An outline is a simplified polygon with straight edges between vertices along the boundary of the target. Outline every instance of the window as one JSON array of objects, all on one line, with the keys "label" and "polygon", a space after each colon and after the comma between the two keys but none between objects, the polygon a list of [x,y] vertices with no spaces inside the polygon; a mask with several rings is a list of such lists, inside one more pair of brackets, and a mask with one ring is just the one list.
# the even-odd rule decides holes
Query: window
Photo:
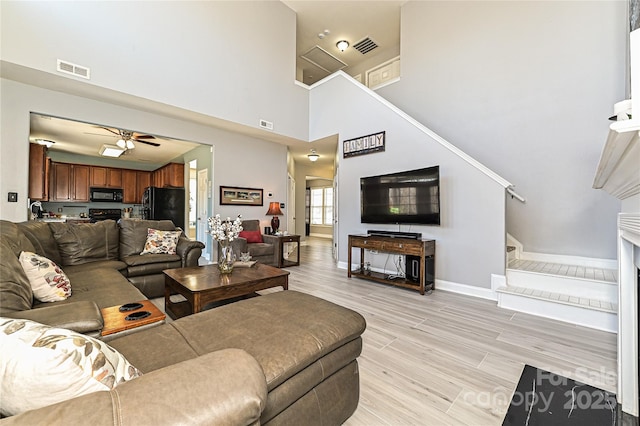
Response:
[{"label": "window", "polygon": [[311,188],[310,201],[311,225],[332,225],[333,209],[333,187],[326,187],[322,188]]}]

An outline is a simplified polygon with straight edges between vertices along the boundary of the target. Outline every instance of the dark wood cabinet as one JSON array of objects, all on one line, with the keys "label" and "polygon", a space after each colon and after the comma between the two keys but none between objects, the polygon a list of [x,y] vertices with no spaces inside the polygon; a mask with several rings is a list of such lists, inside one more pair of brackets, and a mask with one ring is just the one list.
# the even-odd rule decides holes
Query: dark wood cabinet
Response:
[{"label": "dark wood cabinet", "polygon": [[135,204],[141,202],[137,197],[137,171],[127,169],[122,171],[122,177],[123,199],[123,203],[128,204]]},{"label": "dark wood cabinet", "polygon": [[48,201],[49,197],[49,175],[50,159],[46,156],[47,150],[46,146],[32,143],[29,146],[29,198],[33,201]]},{"label": "dark wood cabinet", "polygon": [[152,172],[148,171],[137,171],[136,180],[136,187],[137,187],[136,191],[137,203],[141,203],[142,196],[146,188],[152,186]]},{"label": "dark wood cabinet", "polygon": [[72,179],[73,185],[72,200],[80,202],[88,202],[90,199],[89,185],[89,181],[90,167],[83,165],[72,165]]},{"label": "dark wood cabinet", "polygon": [[51,188],[50,201],[85,202],[89,202],[89,191],[90,167],[85,165],[62,163],[52,163],[51,180]]},{"label": "dark wood cabinet", "polygon": [[153,185],[157,187],[184,187],[184,164],[178,163],[169,163],[153,172]]},{"label": "dark wood cabinet", "polygon": [[90,166],[90,187],[113,188],[123,188],[123,169],[97,166]]},{"label": "dark wood cabinet", "polygon": [[[431,290],[435,289],[435,240],[428,240],[366,235],[348,235],[348,277],[356,277],[416,290],[423,296],[426,289]],[[373,271],[365,266],[365,250],[412,256],[416,256],[419,261],[419,282],[414,282],[406,278]],[[352,265],[352,252],[353,248],[360,249],[360,264],[354,269]],[[427,259],[432,266],[427,272]],[[429,271],[430,279],[426,278]]]},{"label": "dark wood cabinet", "polygon": [[171,163],[155,171],[147,171],[66,163],[51,162],[49,158],[45,157],[43,146],[32,144],[35,148],[30,148],[29,197],[33,200],[39,200],[57,202],[68,201],[86,202],[90,201],[90,187],[107,188],[123,188],[123,204],[140,204],[145,189],[150,186],[167,187],[184,187],[184,164],[176,163]]}]

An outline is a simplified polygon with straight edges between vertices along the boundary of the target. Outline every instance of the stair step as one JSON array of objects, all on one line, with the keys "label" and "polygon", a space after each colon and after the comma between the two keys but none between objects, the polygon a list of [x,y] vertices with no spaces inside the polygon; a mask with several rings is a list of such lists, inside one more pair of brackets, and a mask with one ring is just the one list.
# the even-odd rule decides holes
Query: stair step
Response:
[{"label": "stair step", "polygon": [[498,301],[498,306],[502,308],[558,320],[578,325],[615,333],[618,327],[617,310],[617,304],[602,300],[565,295],[561,293],[545,292],[528,288],[516,287],[508,285],[497,289]]},{"label": "stair step", "polygon": [[610,282],[611,283],[617,283],[617,270],[611,269],[564,264],[537,261],[517,259],[509,260],[508,269],[535,273],[553,275],[589,280]]},{"label": "stair step", "polygon": [[588,309],[612,313],[617,313],[617,304],[605,300],[574,296],[561,293],[543,291],[530,288],[510,286],[498,288],[497,291],[501,293],[509,293],[531,298],[546,300],[554,303],[570,305]]}]

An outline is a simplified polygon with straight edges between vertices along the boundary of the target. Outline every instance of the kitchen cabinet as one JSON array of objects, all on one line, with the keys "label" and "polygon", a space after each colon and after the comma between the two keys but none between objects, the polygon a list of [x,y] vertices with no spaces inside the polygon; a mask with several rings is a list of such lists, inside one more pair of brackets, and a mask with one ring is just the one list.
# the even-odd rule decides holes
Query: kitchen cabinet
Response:
[{"label": "kitchen cabinet", "polygon": [[64,201],[87,202],[89,201],[90,166],[64,163],[52,163],[51,178],[51,193],[49,199],[51,201]]},{"label": "kitchen cabinet", "polygon": [[49,176],[50,158],[46,157],[47,150],[47,146],[31,143],[29,146],[29,187],[28,196],[31,201],[48,201],[49,197]]},{"label": "kitchen cabinet", "polygon": [[141,203],[142,196],[146,188],[152,186],[152,172],[148,171],[137,171],[136,182],[136,191],[137,203]]},{"label": "kitchen cabinet", "polygon": [[169,163],[153,172],[153,185],[157,187],[184,187],[184,164],[178,163]]},{"label": "kitchen cabinet", "polygon": [[137,190],[137,171],[125,169],[126,170],[122,170],[122,177],[123,199],[123,203],[128,204],[133,204],[141,202],[136,198]]},{"label": "kitchen cabinet", "polygon": [[103,167],[97,166],[90,166],[90,187],[113,188],[123,188],[123,170],[118,168]]},{"label": "kitchen cabinet", "polygon": [[140,204],[142,197],[145,188],[151,186],[151,180],[152,172],[148,171],[140,171],[138,170],[122,169],[123,198],[123,203],[128,204]]}]

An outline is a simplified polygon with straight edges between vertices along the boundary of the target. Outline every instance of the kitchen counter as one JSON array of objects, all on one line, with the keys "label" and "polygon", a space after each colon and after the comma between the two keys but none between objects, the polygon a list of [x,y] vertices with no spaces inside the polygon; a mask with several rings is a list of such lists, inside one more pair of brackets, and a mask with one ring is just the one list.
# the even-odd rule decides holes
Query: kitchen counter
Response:
[{"label": "kitchen counter", "polygon": [[36,219],[37,221],[46,222],[59,222],[80,223],[89,223],[90,219],[89,218],[85,218],[78,216],[64,216],[66,217],[46,218],[40,218]]}]

